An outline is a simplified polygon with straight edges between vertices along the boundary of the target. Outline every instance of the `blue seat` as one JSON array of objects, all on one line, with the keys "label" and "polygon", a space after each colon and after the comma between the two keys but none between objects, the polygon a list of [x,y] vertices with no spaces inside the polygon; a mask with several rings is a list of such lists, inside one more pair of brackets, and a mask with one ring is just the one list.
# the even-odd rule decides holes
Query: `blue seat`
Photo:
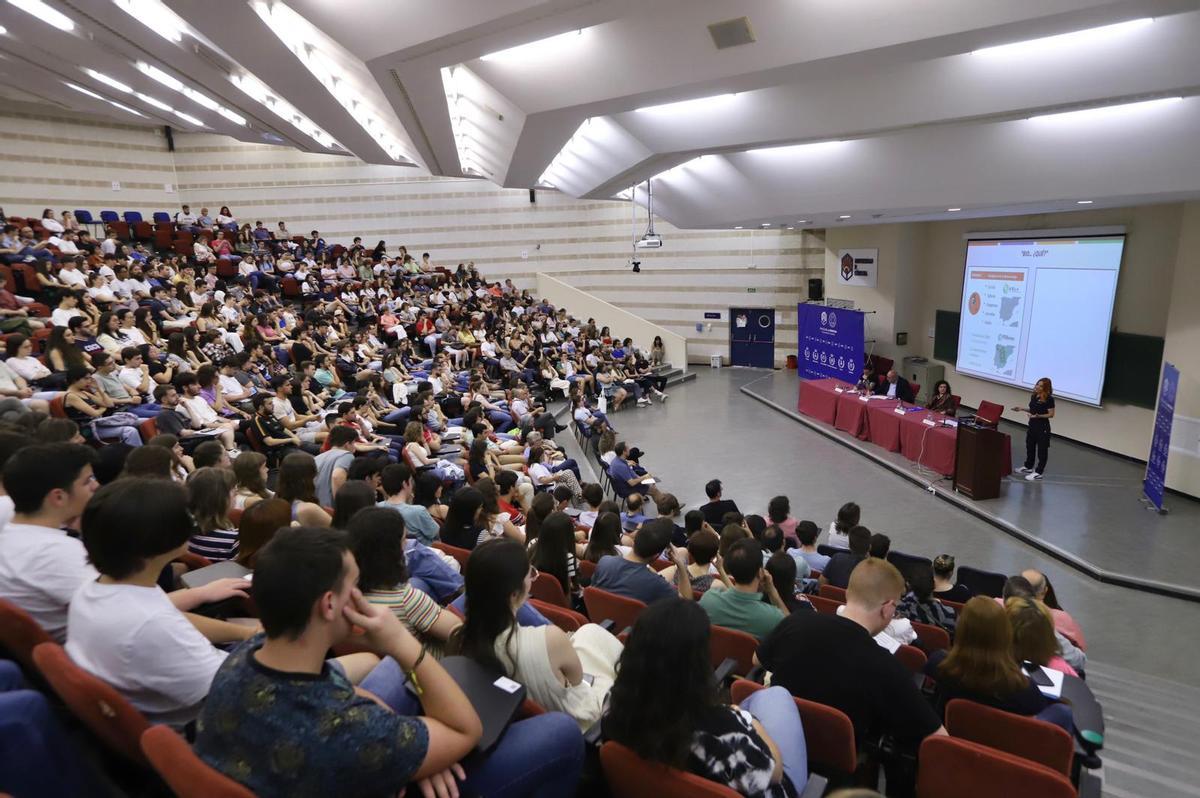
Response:
[{"label": "blue seat", "polygon": [[157,224],[171,223],[171,217],[169,213],[165,212],[153,212],[153,221]]},{"label": "blue seat", "polygon": [[817,549],[818,553],[827,556],[832,556],[839,553],[845,553],[849,551],[847,548],[822,544],[818,544]]},{"label": "blue seat", "polygon": [[76,209],[74,212],[74,216],[79,223],[88,225],[97,223],[88,210],[82,210]]},{"label": "blue seat", "polygon": [[116,211],[109,210],[105,210],[100,212],[100,221],[107,223],[116,222],[120,220],[120,218]]},{"label": "blue seat", "polygon": [[995,598],[1001,597],[1007,577],[1001,573],[985,571],[967,566],[960,566],[957,573],[958,582],[968,588],[973,594],[989,596]]},{"label": "blue seat", "polygon": [[136,211],[125,211],[122,215],[124,220],[131,225],[144,221],[141,213]]}]

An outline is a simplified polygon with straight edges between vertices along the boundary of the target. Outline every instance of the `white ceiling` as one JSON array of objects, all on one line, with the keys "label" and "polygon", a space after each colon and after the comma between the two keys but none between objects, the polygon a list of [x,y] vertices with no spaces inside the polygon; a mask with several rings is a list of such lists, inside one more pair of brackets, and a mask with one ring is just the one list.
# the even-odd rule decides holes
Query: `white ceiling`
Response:
[{"label": "white ceiling", "polygon": [[[312,151],[352,154],[368,162],[410,164],[415,173],[478,176],[512,188],[548,184],[574,197],[609,198],[654,176],[654,210],[680,227],[809,226],[1038,212],[1179,199],[1200,194],[1200,0],[908,0],[602,0],[270,0],[42,0],[76,24],[66,32],[0,0],[0,98],[141,123],[208,131]],[[709,36],[707,24],[747,16],[757,41],[718,52]],[[971,51],[1141,19],[1151,22],[1003,54]],[[1080,118],[1028,119],[1049,112],[1182,96],[1176,100]],[[250,73],[287,109],[281,116],[238,88],[229,78]],[[160,68],[200,95],[200,102],[137,71],[138,61]],[[517,57],[483,60],[480,56],[560,35],[553,46],[533,46]],[[719,95],[722,100],[649,112],[638,108]],[[182,25],[180,42],[159,35],[174,14]],[[127,93],[84,73],[96,69],[134,90]],[[246,119],[244,126],[214,111],[214,103]]]}]

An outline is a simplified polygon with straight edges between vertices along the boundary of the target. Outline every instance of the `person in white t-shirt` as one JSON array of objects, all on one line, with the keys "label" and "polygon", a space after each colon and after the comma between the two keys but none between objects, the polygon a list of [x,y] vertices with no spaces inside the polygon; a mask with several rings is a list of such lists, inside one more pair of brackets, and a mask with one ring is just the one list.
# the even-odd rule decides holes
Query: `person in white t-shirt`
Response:
[{"label": "person in white t-shirt", "polygon": [[89,563],[82,542],[68,535],[64,528],[76,522],[97,486],[93,472],[96,455],[93,449],[77,444],[57,443],[30,446],[20,449],[4,464],[3,481],[7,495],[13,503],[14,515],[0,534],[0,597],[23,609],[54,639],[61,643],[66,638],[67,608],[74,592],[85,582],[98,574]]},{"label": "person in white t-shirt", "polygon": [[[195,719],[226,653],[214,647],[158,585],[159,575],[172,560],[184,553],[196,525],[188,510],[186,489],[174,483],[144,480],[119,480],[101,488],[88,503],[81,520],[83,546],[100,576],[85,581],[74,593],[69,607],[67,652],[76,664],[115,688],[152,722],[181,726]],[[198,588],[209,602],[245,596],[249,583],[242,579],[224,579]],[[246,626],[247,638],[255,629]]]},{"label": "person in white t-shirt", "polygon": [[[21,449],[35,444],[35,439],[15,432],[0,432],[0,471],[2,471],[4,464]],[[12,519],[14,515],[14,502],[4,489],[2,480],[0,480],[0,533]]]},{"label": "person in white t-shirt", "polygon": [[58,274],[59,281],[73,288],[87,289],[86,275],[78,269],[78,265],[74,259],[65,259]]}]

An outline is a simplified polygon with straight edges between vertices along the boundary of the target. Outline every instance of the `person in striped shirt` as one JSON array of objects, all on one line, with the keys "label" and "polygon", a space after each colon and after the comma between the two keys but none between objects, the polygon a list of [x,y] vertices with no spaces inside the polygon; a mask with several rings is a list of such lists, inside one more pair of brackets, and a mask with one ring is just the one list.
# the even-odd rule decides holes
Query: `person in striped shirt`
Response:
[{"label": "person in striped shirt", "polygon": [[189,508],[197,523],[197,530],[189,539],[188,550],[215,562],[233,559],[238,553],[238,531],[228,517],[236,485],[236,478],[231,470],[217,467],[204,467],[195,471],[188,480]]}]

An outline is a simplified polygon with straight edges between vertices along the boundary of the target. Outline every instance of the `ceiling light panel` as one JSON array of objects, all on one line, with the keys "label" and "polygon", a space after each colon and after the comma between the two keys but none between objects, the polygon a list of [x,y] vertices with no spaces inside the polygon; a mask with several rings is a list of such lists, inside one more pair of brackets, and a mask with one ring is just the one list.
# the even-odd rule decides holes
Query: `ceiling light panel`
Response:
[{"label": "ceiling light panel", "polygon": [[74,30],[75,24],[71,18],[52,7],[41,0],[7,0],[9,4],[62,31],[70,32]]},{"label": "ceiling light panel", "polygon": [[258,16],[355,121],[393,161],[417,162],[410,149],[393,130],[393,125],[386,121],[391,114],[384,114],[350,78],[352,71],[341,67],[336,58],[347,56],[332,51],[332,45],[324,34],[284,2],[258,0],[251,5]]},{"label": "ceiling light panel", "polygon": [[1072,122],[1083,121],[1091,123],[1104,119],[1117,119],[1171,106],[1184,100],[1182,95],[1143,101],[1101,106],[1076,110],[1045,114],[1029,117],[1028,121],[1041,123],[1052,122]]},{"label": "ceiling light panel", "polygon": [[109,99],[90,90],[70,82],[64,81],[64,85],[78,92],[90,97],[107,103],[123,111],[139,117],[146,118],[146,115],[136,110],[118,102]]},{"label": "ceiling light panel", "polygon": [[735,100],[737,95],[731,93],[664,104],[642,107],[635,110],[640,113],[664,116],[671,116],[705,112],[715,110],[726,110]]},{"label": "ceiling light panel", "polygon": [[247,120],[239,114],[229,109],[207,96],[193,89],[163,70],[153,65],[140,61],[135,65],[139,71],[166,87],[181,94],[197,104],[209,110],[214,111],[230,121],[243,126],[247,125]]},{"label": "ceiling light panel", "polygon": [[244,93],[281,119],[289,123],[324,149],[346,150],[332,136],[302,114],[284,99],[278,96],[265,84],[249,72],[230,76],[231,82]]},{"label": "ceiling light panel", "polygon": [[1102,42],[1120,38],[1154,23],[1152,18],[1140,18],[1119,23],[1062,34],[974,50],[973,55],[989,57],[1006,57],[1017,56],[1022,57],[1068,51]]},{"label": "ceiling light panel", "polygon": [[89,68],[84,68],[84,72],[89,76],[95,80],[119,91],[129,94],[133,93],[133,89],[129,86],[105,74]]},{"label": "ceiling light panel", "polygon": [[187,23],[159,0],[112,0],[116,5],[131,16],[167,40],[177,43],[181,43],[185,34],[191,35]]},{"label": "ceiling light panel", "polygon": [[475,99],[477,80],[465,67],[460,65],[440,70],[447,101],[447,106],[461,171],[465,174],[483,176],[489,171],[485,168],[481,151],[473,136],[474,124],[470,117],[478,105]]},{"label": "ceiling light panel", "polygon": [[509,65],[523,65],[542,62],[555,57],[564,55],[587,41],[590,35],[590,29],[579,29],[480,56],[481,61]]}]

